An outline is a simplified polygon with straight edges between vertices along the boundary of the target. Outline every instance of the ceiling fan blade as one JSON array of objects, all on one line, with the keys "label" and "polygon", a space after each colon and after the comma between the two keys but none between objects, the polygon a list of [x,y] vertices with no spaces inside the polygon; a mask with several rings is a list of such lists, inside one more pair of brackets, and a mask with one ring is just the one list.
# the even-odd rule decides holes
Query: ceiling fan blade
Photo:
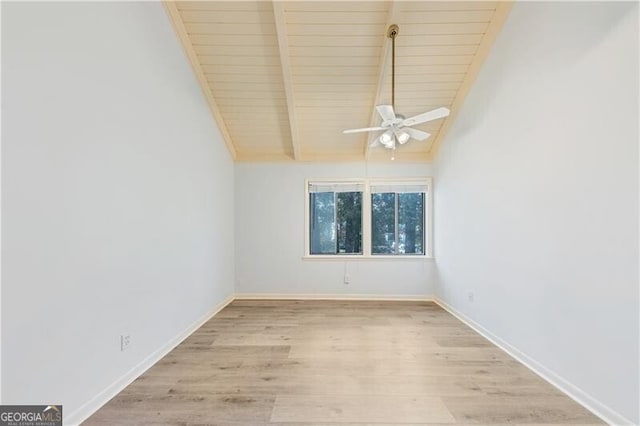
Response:
[{"label": "ceiling fan blade", "polygon": [[428,133],[420,130],[407,127],[405,127],[400,130],[407,132],[405,133],[407,133],[413,138],[419,141],[421,141],[426,139],[431,135]]},{"label": "ceiling fan blade", "polygon": [[352,129],[344,130],[343,133],[346,134],[375,131],[385,130],[387,128],[385,127],[372,127],[368,128],[364,128]]},{"label": "ceiling fan blade", "polygon": [[405,119],[402,123],[403,126],[410,126],[434,120],[448,116],[450,114],[450,110],[446,107],[442,107],[431,111],[424,113]]},{"label": "ceiling fan blade", "polygon": [[377,105],[376,109],[381,117],[382,117],[383,121],[390,121],[395,119],[396,117],[394,110],[392,105]]}]

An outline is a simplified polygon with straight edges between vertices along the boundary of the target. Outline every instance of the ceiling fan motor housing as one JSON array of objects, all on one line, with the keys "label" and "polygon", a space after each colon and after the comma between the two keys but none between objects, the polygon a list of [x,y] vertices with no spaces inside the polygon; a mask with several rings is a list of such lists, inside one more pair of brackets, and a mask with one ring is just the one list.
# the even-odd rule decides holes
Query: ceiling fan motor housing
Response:
[{"label": "ceiling fan motor housing", "polygon": [[382,121],[381,126],[384,127],[393,127],[391,126],[398,128],[403,127],[403,123],[405,119],[404,115],[396,114],[396,116],[394,119],[384,120]]}]

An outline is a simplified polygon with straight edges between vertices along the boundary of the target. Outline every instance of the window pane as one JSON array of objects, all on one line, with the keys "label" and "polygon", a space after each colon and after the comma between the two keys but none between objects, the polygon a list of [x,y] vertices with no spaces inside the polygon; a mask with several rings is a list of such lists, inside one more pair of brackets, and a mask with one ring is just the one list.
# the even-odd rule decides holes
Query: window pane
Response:
[{"label": "window pane", "polygon": [[399,241],[398,248],[398,253],[403,254],[424,254],[424,193],[398,193],[398,237]]},{"label": "window pane", "polygon": [[311,239],[310,250],[311,254],[336,254],[335,213],[334,192],[310,193],[310,241]]},{"label": "window pane", "polygon": [[337,210],[337,229],[338,253],[353,254],[358,254],[362,253],[362,192],[341,192],[336,194]]},{"label": "window pane", "polygon": [[372,198],[372,254],[393,254],[395,246],[395,193],[373,193]]}]

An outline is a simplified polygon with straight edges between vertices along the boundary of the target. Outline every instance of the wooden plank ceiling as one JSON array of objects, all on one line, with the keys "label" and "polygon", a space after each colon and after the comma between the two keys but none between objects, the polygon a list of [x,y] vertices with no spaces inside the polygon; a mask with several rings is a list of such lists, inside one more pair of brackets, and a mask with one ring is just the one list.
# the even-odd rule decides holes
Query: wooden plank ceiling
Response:
[{"label": "wooden plank ceiling", "polygon": [[379,133],[342,134],[343,129],[376,126],[381,121],[373,108],[378,104],[391,104],[391,41],[386,34],[389,24],[399,24],[399,34],[396,39],[396,112],[407,117],[443,106],[452,110],[450,117],[416,126],[432,135],[425,141],[412,140],[396,149],[395,158],[401,161],[430,161],[435,154],[473,82],[511,7],[511,2],[449,1],[184,1],[164,3],[231,153],[236,161],[335,161],[390,160],[391,152],[380,145],[369,147]]}]

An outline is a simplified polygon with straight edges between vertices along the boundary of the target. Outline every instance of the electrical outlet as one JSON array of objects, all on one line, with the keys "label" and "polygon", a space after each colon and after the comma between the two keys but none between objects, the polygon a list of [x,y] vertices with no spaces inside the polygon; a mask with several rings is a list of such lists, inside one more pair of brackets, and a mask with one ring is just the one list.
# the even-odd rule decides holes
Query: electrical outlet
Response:
[{"label": "electrical outlet", "polygon": [[125,351],[126,350],[130,347],[131,343],[131,336],[127,334],[128,335],[123,335],[119,336],[122,338],[120,339],[121,345],[121,351]]},{"label": "electrical outlet", "polygon": [[351,276],[347,274],[344,277],[344,284],[350,284],[351,280]]},{"label": "electrical outlet", "polygon": [[468,292],[468,298],[469,302],[474,302],[474,293],[472,292]]}]

